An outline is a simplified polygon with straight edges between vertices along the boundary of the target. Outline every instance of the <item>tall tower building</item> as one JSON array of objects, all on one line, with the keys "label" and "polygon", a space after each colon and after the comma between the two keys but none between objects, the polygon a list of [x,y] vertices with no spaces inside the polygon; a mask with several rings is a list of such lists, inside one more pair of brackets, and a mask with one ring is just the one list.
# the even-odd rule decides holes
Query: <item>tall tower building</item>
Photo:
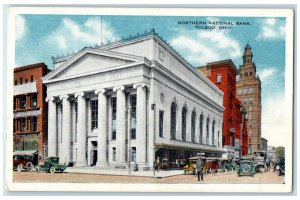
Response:
[{"label": "tall tower building", "polygon": [[253,60],[253,54],[251,50],[251,46],[247,43],[243,56],[243,65],[241,65],[239,70],[240,74],[240,79],[236,82],[237,92],[237,97],[244,105],[246,109],[247,113],[246,117],[248,121],[247,130],[248,128],[248,154],[252,155],[253,151],[261,150],[261,82],[259,78],[256,74],[256,66]]}]

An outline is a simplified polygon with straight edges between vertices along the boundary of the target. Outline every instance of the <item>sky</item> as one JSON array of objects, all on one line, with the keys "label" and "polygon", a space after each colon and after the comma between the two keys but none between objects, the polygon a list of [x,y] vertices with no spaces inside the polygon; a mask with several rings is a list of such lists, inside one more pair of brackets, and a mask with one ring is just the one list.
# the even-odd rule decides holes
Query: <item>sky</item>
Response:
[{"label": "sky", "polygon": [[[252,48],[253,58],[257,68],[257,73],[262,83],[262,136],[268,140],[268,145],[275,146],[281,146],[281,137],[284,137],[285,127],[282,118],[284,115],[284,105],[285,54],[285,26],[286,18],[240,17],[206,17],[164,16],[160,17],[148,16],[109,16],[59,15],[16,15],[16,54],[15,66],[21,66],[41,62],[45,62],[49,69],[53,69],[51,57],[66,55],[78,51],[87,46],[94,46],[98,44],[110,42],[149,31],[153,28],[165,40],[181,55],[189,62],[196,67],[204,65],[207,63],[227,59],[232,59],[238,69],[242,62],[242,57],[246,44],[249,43]],[[102,23],[102,39],[101,36],[101,21]],[[193,24],[190,22],[198,22],[198,25]],[[238,22],[244,22],[240,25],[237,25]]]}]

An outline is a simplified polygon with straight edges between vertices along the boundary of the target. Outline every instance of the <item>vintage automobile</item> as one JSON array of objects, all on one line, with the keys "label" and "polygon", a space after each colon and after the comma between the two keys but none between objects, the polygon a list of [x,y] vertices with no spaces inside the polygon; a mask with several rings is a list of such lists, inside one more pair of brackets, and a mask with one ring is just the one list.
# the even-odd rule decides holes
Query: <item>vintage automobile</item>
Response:
[{"label": "vintage automobile", "polygon": [[237,167],[236,165],[237,174],[238,176],[247,175],[251,176],[253,177],[256,173],[256,165],[253,160],[253,158],[249,157],[242,157],[238,162]]},{"label": "vintage automobile", "polygon": [[274,171],[276,171],[278,176],[280,176],[284,174],[285,174],[285,159],[283,158],[278,158],[276,164],[275,162],[275,166]]},{"label": "vintage automobile", "polygon": [[233,159],[229,158],[222,158],[221,161],[221,167],[220,171],[224,171],[223,172],[227,171],[231,171],[235,170],[236,166],[235,161]]},{"label": "vintage automobile", "polygon": [[220,171],[223,171],[221,162],[222,160],[221,158],[213,157],[207,157],[209,158],[205,158],[204,160],[206,167],[206,173],[216,173]]},{"label": "vintage automobile", "polygon": [[[197,156],[196,157],[192,157],[188,159],[188,163],[187,165],[183,167],[183,170],[185,175],[190,173],[191,172],[193,173],[191,174],[196,174],[196,170],[195,166],[199,158],[204,160],[205,162],[206,158],[207,157]],[[206,164],[203,169],[205,172],[206,170]]]},{"label": "vintage automobile", "polygon": [[26,170],[26,171],[30,171],[34,170],[34,166],[38,163],[38,155],[37,151],[15,151],[13,154],[13,170],[16,170],[20,172]]},{"label": "vintage automobile", "polygon": [[255,165],[256,163],[257,171],[259,171],[266,172],[267,170],[267,163],[266,165],[267,153],[264,151],[256,151],[254,152],[253,153],[253,157]]},{"label": "vintage automobile", "polygon": [[39,165],[35,167],[35,171],[38,172],[48,172],[52,173],[59,172],[64,172],[67,167],[67,165],[63,164],[59,164],[59,157],[50,157],[46,158],[44,163]]}]

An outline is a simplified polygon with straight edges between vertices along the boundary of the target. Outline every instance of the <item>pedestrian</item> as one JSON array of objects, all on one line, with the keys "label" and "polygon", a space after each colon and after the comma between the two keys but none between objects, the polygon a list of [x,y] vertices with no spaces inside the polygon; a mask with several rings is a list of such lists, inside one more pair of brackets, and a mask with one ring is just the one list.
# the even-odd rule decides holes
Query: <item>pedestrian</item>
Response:
[{"label": "pedestrian", "polygon": [[160,159],[158,156],[155,162],[155,166],[158,173],[160,169]]},{"label": "pedestrian", "polygon": [[196,168],[198,180],[199,182],[201,177],[201,181],[203,181],[203,171],[204,165],[203,161],[199,158],[196,164]]}]

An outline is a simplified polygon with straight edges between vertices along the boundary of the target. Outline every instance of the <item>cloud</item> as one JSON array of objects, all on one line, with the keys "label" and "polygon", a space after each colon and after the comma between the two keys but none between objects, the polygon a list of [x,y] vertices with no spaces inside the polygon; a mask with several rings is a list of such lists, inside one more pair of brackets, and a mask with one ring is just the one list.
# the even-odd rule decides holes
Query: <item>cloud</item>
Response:
[{"label": "cloud", "polygon": [[76,51],[86,46],[94,46],[97,44],[101,44],[101,34],[102,36],[102,42],[106,44],[109,40],[112,41],[118,39],[119,37],[108,23],[102,20],[102,35],[101,32],[101,17],[89,17],[84,23],[80,24],[68,18],[63,18],[61,23],[57,30],[54,31],[48,35],[46,40],[50,43],[54,43],[56,45],[62,50]]},{"label": "cloud", "polygon": [[22,39],[25,34],[26,30],[26,22],[25,18],[20,15],[16,15],[15,20],[15,39],[18,40]]},{"label": "cloud", "polygon": [[179,52],[184,52],[183,55],[187,60],[198,65],[203,65],[209,62],[225,59],[234,59],[242,56],[241,48],[237,40],[232,37],[224,31],[219,30],[207,31],[200,31],[202,32],[194,31],[180,30],[179,35],[170,40],[171,45],[175,47]]},{"label": "cloud", "polygon": [[285,23],[277,19],[273,18],[269,18],[264,20],[261,22],[261,29],[255,39],[258,40],[277,40],[284,39],[285,35]]},{"label": "cloud", "polygon": [[265,68],[260,72],[258,73],[259,77],[262,82],[267,80],[270,76],[275,75],[273,74],[277,71],[276,70],[275,68]]},{"label": "cloud", "polygon": [[291,138],[292,133],[287,131],[287,130],[291,130],[290,125],[291,127],[291,120],[289,123],[289,121],[286,114],[286,109],[288,106],[285,100],[284,94],[278,94],[274,93],[274,94],[266,99],[265,100],[265,104],[262,105],[262,137],[266,138],[268,141],[268,145],[273,146],[285,146]]}]

